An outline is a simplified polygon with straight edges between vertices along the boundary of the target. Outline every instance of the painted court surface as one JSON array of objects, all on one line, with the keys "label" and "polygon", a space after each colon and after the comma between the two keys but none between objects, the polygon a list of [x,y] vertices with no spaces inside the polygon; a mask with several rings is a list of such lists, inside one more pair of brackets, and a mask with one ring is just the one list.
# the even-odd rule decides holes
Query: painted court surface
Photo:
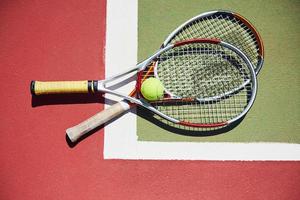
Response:
[{"label": "painted court surface", "polygon": [[[86,1],[71,0],[67,1],[10,1],[2,0],[0,6],[0,64],[1,94],[0,115],[1,119],[0,160],[0,199],[10,200],[21,199],[128,199],[235,199],[299,199],[300,169],[300,162],[290,161],[279,162],[203,161],[162,160],[105,160],[103,154],[112,149],[118,149],[126,155],[130,155],[122,144],[107,148],[108,132],[101,127],[75,146],[67,143],[65,129],[91,116],[103,108],[104,99],[99,96],[91,97],[84,95],[32,98],[29,91],[30,80],[66,80],[99,79],[111,72],[107,67],[104,58],[106,54],[105,44],[108,38],[106,26],[110,2],[94,0]],[[266,120],[274,117],[275,122],[279,121],[278,110],[272,111],[273,104],[283,104],[283,96],[289,98],[294,89],[292,85],[290,90],[284,83],[276,87],[274,92],[268,94],[269,79],[275,84],[277,80],[286,80],[286,77],[292,77],[290,83],[299,83],[299,78],[293,76],[298,73],[296,54],[299,41],[298,36],[289,44],[279,40],[283,34],[290,38],[300,30],[291,23],[297,24],[298,19],[295,13],[299,13],[299,6],[296,1],[287,1],[283,7],[279,1],[272,1],[273,10],[267,9],[267,1],[244,4],[230,1],[226,4],[218,4],[218,8],[228,9],[233,8],[244,15],[255,24],[261,33],[266,45],[266,63],[259,76],[260,88],[255,106],[237,130],[232,133],[217,136],[229,139],[246,127],[257,121],[258,116],[264,122],[264,126],[257,125],[253,128],[253,138],[258,130],[264,130],[271,126],[272,121]],[[138,60],[153,52],[164,38],[177,24],[202,11],[213,9],[217,6],[203,1],[193,2],[180,6],[180,1],[151,4],[147,1],[140,1],[136,11],[136,21],[131,21],[124,17],[119,18],[124,25],[123,33],[127,32],[126,27],[140,19],[136,38],[147,43],[138,42],[139,46],[131,47],[133,54],[127,53],[134,59]],[[285,121],[292,116],[299,117],[295,111],[299,103],[291,98],[282,108],[281,117]],[[291,125],[290,141],[283,136],[282,141],[277,134],[289,130],[287,125],[281,128],[274,124],[280,130],[272,136],[277,141],[293,142],[299,139],[294,135],[297,131],[296,124]],[[153,25],[152,18],[142,18],[141,14],[148,16],[152,9],[154,17],[164,15],[156,31],[150,30],[149,36],[145,41],[146,28]],[[168,16],[162,12],[163,8],[168,11],[186,9],[190,11],[177,14],[175,19],[170,19],[171,24],[167,27],[160,25]],[[123,143],[130,143],[131,138],[150,146],[149,140],[155,140],[141,135],[141,129],[137,135],[122,138]],[[107,126],[116,128],[119,122],[135,115],[130,112]],[[175,140],[182,137],[162,132],[161,140]],[[282,9],[290,10],[286,16],[279,17]],[[271,19],[270,15],[278,17],[273,23],[261,19]],[[265,108],[271,113],[253,115]],[[278,95],[273,102],[267,101],[270,95]],[[281,55],[287,55],[288,61],[277,59]],[[124,6],[116,1],[120,14]],[[267,28],[275,23],[277,31]],[[133,146],[138,151],[145,148],[141,146]],[[134,118],[135,124],[145,123]],[[162,150],[156,149],[159,155],[165,154]],[[294,50],[288,55],[288,47]],[[277,48],[287,44],[285,49]],[[295,92],[292,96],[296,97],[299,93]],[[283,95],[279,95],[278,91],[283,91]],[[253,13],[257,14],[258,18],[253,17]],[[212,146],[210,151],[217,151]],[[162,146],[169,143],[161,142]],[[126,66],[133,64],[129,61]],[[200,141],[192,143],[198,145]]]},{"label": "painted court surface", "polygon": [[[226,10],[232,10],[241,14],[249,20],[258,30],[264,42],[265,50],[265,60],[263,68],[259,74],[258,81],[258,94],[254,105],[246,117],[239,126],[227,133],[212,137],[187,137],[164,130],[150,122],[141,118],[138,119],[138,132],[139,140],[156,141],[195,141],[202,142],[206,141],[215,142],[275,142],[300,143],[300,114],[299,110],[300,106],[299,75],[300,73],[299,62],[297,58],[300,52],[298,35],[300,34],[300,27],[295,25],[300,18],[299,11],[300,4],[292,1],[262,1],[259,6],[253,6],[250,2],[236,1],[232,0],[221,3],[213,1],[190,1],[188,7],[184,1],[139,1],[138,33],[139,41],[138,46],[139,60],[145,58],[157,49],[168,34],[172,31],[180,24],[193,16],[203,12],[213,10],[220,7]],[[284,17],[277,13],[289,13]]]},{"label": "painted court surface", "polygon": [[[299,147],[300,137],[298,133],[300,129],[298,109],[300,105],[298,88],[299,82],[299,69],[297,65],[298,43],[284,43],[280,41],[290,41],[300,33],[299,27],[294,25],[297,18],[299,8],[292,2],[287,3],[283,6],[281,2],[265,1],[258,8],[249,2],[240,4],[235,1],[228,1],[222,4],[210,1],[189,1],[189,6],[180,1],[133,1],[130,5],[120,1],[108,2],[107,32],[106,43],[106,76],[112,75],[121,69],[125,70],[129,66],[146,58],[158,49],[166,37],[178,26],[187,20],[200,13],[218,8],[233,10],[244,15],[247,19],[253,23],[260,33],[265,45],[265,62],[258,78],[258,92],[256,100],[250,111],[238,126],[231,130],[220,134],[199,133],[181,128],[175,128],[162,122],[145,109],[138,109],[137,115],[130,112],[109,124],[105,128],[105,145],[104,158],[147,159],[174,159],[237,160],[290,160],[299,159],[300,151]],[[289,15],[283,19],[276,13],[279,11],[285,13],[289,8]],[[127,86],[127,93],[135,85]],[[290,52],[284,51],[283,49],[294,49]],[[121,4],[125,9],[119,10]],[[274,9],[266,9],[270,6]],[[131,51],[127,50],[129,45]]]}]

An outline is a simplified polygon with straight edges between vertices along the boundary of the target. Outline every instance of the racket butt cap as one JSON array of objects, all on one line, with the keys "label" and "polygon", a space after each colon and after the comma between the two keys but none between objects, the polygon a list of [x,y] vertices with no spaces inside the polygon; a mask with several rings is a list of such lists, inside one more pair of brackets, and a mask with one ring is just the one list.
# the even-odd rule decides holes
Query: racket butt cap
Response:
[{"label": "racket butt cap", "polygon": [[79,138],[78,134],[76,134],[78,135],[74,134],[73,128],[69,128],[66,130],[66,134],[69,140],[73,143],[75,143]]},{"label": "racket butt cap", "polygon": [[36,95],[35,92],[35,81],[31,81],[30,86],[30,91],[32,95]]}]

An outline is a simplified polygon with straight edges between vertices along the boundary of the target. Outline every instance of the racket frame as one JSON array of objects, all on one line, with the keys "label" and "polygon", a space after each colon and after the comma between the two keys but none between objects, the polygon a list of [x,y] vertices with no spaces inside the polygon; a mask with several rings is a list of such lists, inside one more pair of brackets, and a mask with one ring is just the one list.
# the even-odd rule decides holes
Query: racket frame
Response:
[{"label": "racket frame", "polygon": [[[212,11],[209,11],[198,15],[190,19],[179,26],[167,37],[161,46],[161,49],[155,54],[160,54],[165,47],[169,47],[171,48],[174,46],[170,43],[174,37],[186,27],[198,20],[219,14],[226,16],[234,17],[239,20],[252,31],[253,34],[256,39],[258,47],[258,63],[255,69],[251,62],[245,54],[240,50],[236,47],[226,42],[216,39],[216,43],[220,42],[223,45],[239,54],[242,58],[246,58],[246,63],[251,65],[255,75],[257,75],[261,69],[263,65],[264,57],[264,48],[261,37],[258,32],[255,28],[247,19],[240,15],[240,14],[225,10],[216,10]],[[121,101],[121,105],[123,105],[125,111],[130,109],[135,104],[141,105],[145,107],[155,113],[159,115],[162,114],[157,113],[155,108],[153,108],[150,104],[146,104],[136,100],[136,99],[131,97],[135,95],[136,88],[128,95],[130,96],[114,92],[114,94],[125,99]],[[211,124],[201,125],[182,122],[166,116],[163,117],[175,123],[180,123],[185,126],[202,127],[214,127],[223,126],[231,123],[239,119],[243,116],[250,110],[251,106],[248,106],[240,115],[226,122],[222,123]],[[222,96],[218,96],[210,97],[202,99],[196,99],[200,102],[204,102],[209,101],[216,100],[229,95],[238,91],[244,87],[251,81],[249,80],[233,90],[229,91]],[[107,90],[104,86],[106,82],[110,82],[110,79],[116,80],[114,79],[118,76],[111,77],[107,80],[98,82],[98,90],[104,92],[113,94],[111,90]],[[147,59],[134,68],[135,69],[140,71],[144,69],[152,58],[156,56],[154,55]],[[159,78],[157,74],[156,67],[154,67],[154,73],[157,78]],[[255,84],[254,91],[256,95],[257,86],[257,82]],[[255,98],[253,98],[248,105],[252,105]],[[215,39],[210,39],[208,40],[212,41]],[[180,42],[174,43],[178,45]],[[192,42],[195,39],[191,39]],[[254,81],[256,82],[256,76]],[[186,40],[185,42],[190,41]]]},{"label": "racket frame", "polygon": [[259,53],[258,51],[259,60],[257,66],[254,67],[256,74],[258,74],[261,69],[263,65],[264,57],[264,47],[261,36],[260,35],[254,26],[244,17],[237,13],[231,12],[233,11],[223,10],[212,10],[214,11],[209,11],[198,15],[190,19],[179,26],[166,38],[161,47],[167,46],[178,33],[182,31],[185,27],[187,27],[194,22],[198,20],[212,16],[217,14],[221,14],[226,16],[230,16],[235,18],[239,20],[251,30],[257,42]]},{"label": "racket frame", "polygon": [[[169,44],[165,47],[159,50],[151,56],[141,63],[134,67],[124,72],[117,74],[106,79],[98,81],[97,88],[98,92],[108,93],[120,97],[124,98],[132,104],[136,104],[141,106],[162,117],[171,122],[187,126],[198,127],[217,127],[226,125],[238,120],[246,114],[250,109],[254,102],[257,91],[257,87],[256,74],[250,60],[247,57],[244,53],[234,46],[228,43],[221,41],[217,39],[193,39],[174,43],[176,44]],[[218,123],[200,124],[180,121],[169,116],[159,111],[149,103],[141,97],[141,100],[114,90],[111,90],[106,87],[106,84],[135,71],[139,72],[145,70],[145,68],[153,62],[153,60],[164,52],[174,47],[184,45],[190,43],[208,43],[217,44],[225,47],[233,51],[239,55],[243,60],[246,64],[249,70],[250,70],[251,78],[246,81],[241,85],[233,90],[229,91],[224,95],[220,96],[211,97],[204,99],[196,99],[201,102],[204,101],[208,101],[221,98],[225,96],[229,95],[240,90],[248,84],[251,79],[253,85],[252,90],[253,94],[250,99],[245,109],[237,117],[233,118],[228,121]]]},{"label": "racket frame", "polygon": [[[70,128],[66,130],[67,134],[72,141],[76,141],[80,136],[93,129],[100,125],[105,123],[114,117],[115,117],[117,112],[120,114],[123,113],[118,109],[122,108],[124,112],[135,106],[135,104],[131,103],[124,99],[123,100],[115,104],[104,110],[99,112],[90,118],[77,125]],[[251,23],[246,19],[242,16],[240,14],[225,10],[215,10],[200,14],[196,16],[185,22],[176,28],[165,40],[161,46],[161,48],[167,46],[176,35],[179,32],[190,24],[199,19],[207,17],[212,16],[218,13],[222,13],[225,15],[230,15],[237,18],[251,30],[257,42],[258,47],[259,59],[258,63],[255,67],[255,70],[252,65],[253,72],[254,70],[257,76],[258,72],[259,73],[263,65],[264,57],[264,48],[261,37],[257,31]],[[252,106],[248,106],[246,110],[239,116],[227,122],[232,123],[233,121],[237,120],[247,113]],[[194,126],[190,123],[180,122],[183,126]],[[257,87],[256,76],[255,78],[255,84],[254,91],[256,96]],[[129,95],[131,97],[136,94],[136,87]],[[113,115],[109,114],[109,110],[116,110]],[[106,90],[106,88],[102,86],[99,86],[99,90],[102,89]],[[254,101],[254,97],[251,101],[251,104],[247,105],[252,105]],[[228,93],[233,93],[236,91],[230,91]],[[149,111],[151,107],[152,106],[148,106]],[[104,120],[103,116],[106,116],[106,119]],[[91,123],[86,123],[90,121],[94,121]],[[246,81],[243,85],[248,84]],[[74,133],[74,137],[72,137],[72,133]],[[89,126],[89,129],[84,127]],[[221,97],[215,97],[217,99]],[[144,63],[138,64],[143,65]],[[210,100],[209,98],[205,100]],[[225,124],[220,124],[221,126]],[[103,84],[105,85],[105,81]],[[83,128],[80,130],[78,129]]]}]

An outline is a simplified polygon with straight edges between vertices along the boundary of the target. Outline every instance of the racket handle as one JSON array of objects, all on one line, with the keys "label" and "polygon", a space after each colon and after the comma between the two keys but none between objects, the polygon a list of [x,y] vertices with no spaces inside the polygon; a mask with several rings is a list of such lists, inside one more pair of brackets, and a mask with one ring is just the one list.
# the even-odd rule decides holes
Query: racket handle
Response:
[{"label": "racket handle", "polygon": [[122,102],[117,103],[106,109],[101,112],[98,113],[88,119],[73,127],[67,129],[66,132],[69,138],[72,142],[75,142],[81,137],[90,131],[101,125],[118,116],[130,109],[130,105],[124,101],[120,101]]},{"label": "racket handle", "polygon": [[83,81],[31,81],[30,89],[32,95],[37,95],[54,94],[58,94],[79,93],[94,93],[97,89],[97,81],[85,80]]}]

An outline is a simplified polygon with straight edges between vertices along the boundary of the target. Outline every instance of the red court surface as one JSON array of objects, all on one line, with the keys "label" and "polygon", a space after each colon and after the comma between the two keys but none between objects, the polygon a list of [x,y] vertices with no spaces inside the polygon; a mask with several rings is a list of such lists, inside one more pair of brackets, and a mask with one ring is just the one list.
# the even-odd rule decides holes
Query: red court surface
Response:
[{"label": "red court surface", "polygon": [[100,96],[90,97],[82,95],[30,98],[29,85],[31,80],[69,80],[96,79],[103,78],[104,72],[105,22],[106,10],[106,2],[94,0],[86,1],[73,0],[61,1],[36,1],[2,0],[0,4],[0,21],[1,95],[1,128],[0,153],[1,157],[0,174],[0,200],[25,199],[141,199],[274,199],[300,199],[300,162],[227,162],[217,161],[213,162],[205,161],[147,161],[103,160],[103,129],[98,129],[95,133],[73,147],[66,142],[65,129],[92,115],[103,108],[103,100]]}]

